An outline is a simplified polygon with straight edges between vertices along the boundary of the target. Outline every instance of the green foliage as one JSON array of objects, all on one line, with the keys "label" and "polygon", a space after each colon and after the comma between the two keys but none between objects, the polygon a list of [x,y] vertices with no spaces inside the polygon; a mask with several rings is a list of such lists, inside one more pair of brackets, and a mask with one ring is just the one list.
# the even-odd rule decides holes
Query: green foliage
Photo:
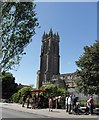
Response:
[{"label": "green foliage", "polygon": [[57,95],[60,96],[64,96],[64,97],[69,93],[65,90],[67,89],[61,88],[57,88]]},{"label": "green foliage", "polygon": [[99,105],[99,99],[97,100],[96,101],[95,99],[94,104]]},{"label": "green foliage", "polygon": [[47,96],[53,96],[51,95],[56,94],[57,86],[53,84],[48,84],[50,85],[43,86],[39,89],[43,89],[47,90]]},{"label": "green foliage", "polygon": [[58,88],[57,86],[53,84],[48,84],[50,85],[43,86],[39,89],[43,89],[47,90],[47,94],[48,98],[50,96],[63,96],[67,94],[68,92],[67,93],[66,89],[62,88]]},{"label": "green foliage", "polygon": [[95,41],[97,42],[95,43],[91,46],[87,47],[89,46],[84,47],[84,52],[83,54],[76,63],[79,68],[79,70],[77,70],[77,73],[79,77],[79,79],[77,83],[79,90],[80,91],[82,91],[87,94],[87,93],[92,94],[94,93],[98,94],[99,88],[99,41]]},{"label": "green foliage", "polygon": [[81,100],[80,103],[85,106],[87,105],[87,100]]},{"label": "green foliage", "polygon": [[24,87],[20,89],[20,91],[19,89],[17,93],[13,94],[11,98],[13,101],[13,102],[18,103],[22,103],[22,95],[26,95],[24,96],[30,95],[30,91],[34,88],[30,87]]},{"label": "green foliage", "polygon": [[15,66],[19,64],[22,57],[22,55],[27,54],[24,52],[24,48],[32,41],[32,36],[36,35],[35,34],[35,30],[38,25],[38,21],[36,17],[35,6],[34,2],[2,2],[1,8],[2,12],[2,23],[1,21],[2,29],[2,54],[3,52],[1,64],[2,68],[2,72],[4,69],[5,71],[13,68],[14,70],[15,68]]},{"label": "green foliage", "polygon": [[14,93],[11,98],[13,101],[13,102],[18,103],[19,101],[19,94],[18,93]]},{"label": "green foliage", "polygon": [[34,88],[30,87],[24,87],[17,92],[22,94],[20,95],[24,94],[25,95],[30,94],[30,91]]},{"label": "green foliage", "polygon": [[[85,106],[87,104],[87,100],[82,100],[79,102]],[[99,105],[99,100],[95,99],[97,100],[94,100],[94,104],[97,105]]]},{"label": "green foliage", "polygon": [[15,83],[15,79],[11,73],[7,72],[8,73],[3,72],[2,75],[2,82],[1,80],[2,88],[2,98],[5,99],[9,99],[12,95],[13,93],[17,92],[17,84]]}]

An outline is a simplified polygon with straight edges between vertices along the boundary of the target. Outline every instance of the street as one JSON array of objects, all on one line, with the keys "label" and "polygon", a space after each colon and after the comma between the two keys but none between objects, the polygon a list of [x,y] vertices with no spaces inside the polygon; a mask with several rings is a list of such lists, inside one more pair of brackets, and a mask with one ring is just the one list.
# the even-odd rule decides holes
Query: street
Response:
[{"label": "street", "polygon": [[11,118],[16,120],[20,120],[21,118],[21,120],[26,118],[26,120],[27,120],[31,119],[30,120],[34,118],[36,120],[42,119],[45,120],[43,119],[47,120],[45,119],[50,120],[57,120],[55,119],[59,120],[63,119],[64,120],[99,120],[99,116],[95,115],[75,115],[66,113],[64,109],[53,109],[53,112],[49,112],[49,110],[47,109],[27,109],[25,105],[25,107],[23,107],[19,104],[13,103],[8,104],[10,103],[0,103],[0,111],[1,115],[0,118],[4,118],[1,120],[11,120]]},{"label": "street", "polygon": [[[9,109],[10,108],[2,108],[2,118],[49,118],[47,116],[35,114],[33,113],[29,113],[21,111]],[[0,107],[0,109],[1,109],[1,108]]]},{"label": "street", "polygon": [[[53,118],[42,115],[38,115],[33,113],[24,112],[22,111],[14,110],[7,108],[3,108],[2,106],[2,120],[12,120],[10,119],[15,120],[21,120],[25,119],[26,120],[30,120],[28,119],[33,120],[33,119],[36,120],[62,120],[60,119],[65,120],[98,120],[95,118]],[[1,106],[0,108],[1,110]]]},{"label": "street", "polygon": [[[25,112],[11,109],[7,108],[3,108],[2,106],[2,117],[3,119],[1,120],[11,120],[12,117],[12,120],[21,120],[25,119],[26,120],[30,120],[28,119],[33,120],[33,119],[36,120],[62,120],[60,119],[65,120],[97,120],[97,118],[53,118],[42,115],[39,115],[32,113]],[[1,110],[1,106],[0,108]]]}]

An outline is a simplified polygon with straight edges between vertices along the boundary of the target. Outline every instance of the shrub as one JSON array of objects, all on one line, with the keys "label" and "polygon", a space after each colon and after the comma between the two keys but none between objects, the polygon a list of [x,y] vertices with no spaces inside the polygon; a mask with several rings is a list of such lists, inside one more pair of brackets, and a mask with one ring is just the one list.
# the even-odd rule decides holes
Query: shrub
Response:
[{"label": "shrub", "polygon": [[30,94],[30,91],[34,88],[28,87],[24,87],[18,91],[19,95],[21,92],[21,96],[22,94],[26,95]]},{"label": "shrub", "polygon": [[18,103],[19,101],[19,94],[18,93],[14,93],[11,98],[13,101],[13,102]]},{"label": "shrub", "polygon": [[13,101],[13,102],[18,103],[22,104],[20,103],[22,103],[22,99],[21,99],[23,94],[26,95],[26,96],[30,94],[30,91],[33,89],[30,87],[24,87],[17,92],[18,93],[13,94],[11,98]]}]

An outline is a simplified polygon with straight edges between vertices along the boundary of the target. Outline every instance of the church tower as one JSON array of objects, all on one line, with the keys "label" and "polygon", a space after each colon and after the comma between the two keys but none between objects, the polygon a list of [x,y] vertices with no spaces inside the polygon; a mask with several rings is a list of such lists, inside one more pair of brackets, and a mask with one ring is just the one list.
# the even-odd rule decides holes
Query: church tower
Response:
[{"label": "church tower", "polygon": [[60,40],[58,33],[53,33],[52,29],[50,29],[50,32],[48,34],[44,32],[43,36],[42,37],[42,44],[41,49],[40,64],[40,68],[39,72],[37,72],[38,75],[37,80],[37,88],[41,87],[43,84],[51,83],[52,76],[55,75],[59,75],[59,60],[60,62],[59,58],[60,60],[59,51],[59,38]]}]

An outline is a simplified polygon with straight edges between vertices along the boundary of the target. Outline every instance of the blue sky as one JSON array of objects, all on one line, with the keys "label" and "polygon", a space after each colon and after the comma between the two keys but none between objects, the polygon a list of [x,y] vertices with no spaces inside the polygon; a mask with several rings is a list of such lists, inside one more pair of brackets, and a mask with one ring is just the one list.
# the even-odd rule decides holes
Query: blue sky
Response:
[{"label": "blue sky", "polygon": [[37,34],[33,37],[33,41],[30,44],[25,50],[27,54],[24,56],[23,57],[19,67],[18,67],[17,71],[11,71],[14,76],[16,79],[16,83],[21,83],[27,85],[34,84],[34,86],[36,82],[37,72],[40,68],[40,53],[42,36],[44,32],[44,30],[47,34],[49,32],[50,28],[52,28],[54,33],[58,32],[60,37],[60,73],[64,74],[65,73],[71,73],[76,71],[77,67],[75,63],[83,52],[83,47],[87,45],[89,45],[88,46],[93,44],[97,38],[97,3],[95,2],[62,2],[64,3],[60,2],[37,2],[36,10],[37,14],[37,17],[39,21],[41,28],[37,28],[36,31]]}]

